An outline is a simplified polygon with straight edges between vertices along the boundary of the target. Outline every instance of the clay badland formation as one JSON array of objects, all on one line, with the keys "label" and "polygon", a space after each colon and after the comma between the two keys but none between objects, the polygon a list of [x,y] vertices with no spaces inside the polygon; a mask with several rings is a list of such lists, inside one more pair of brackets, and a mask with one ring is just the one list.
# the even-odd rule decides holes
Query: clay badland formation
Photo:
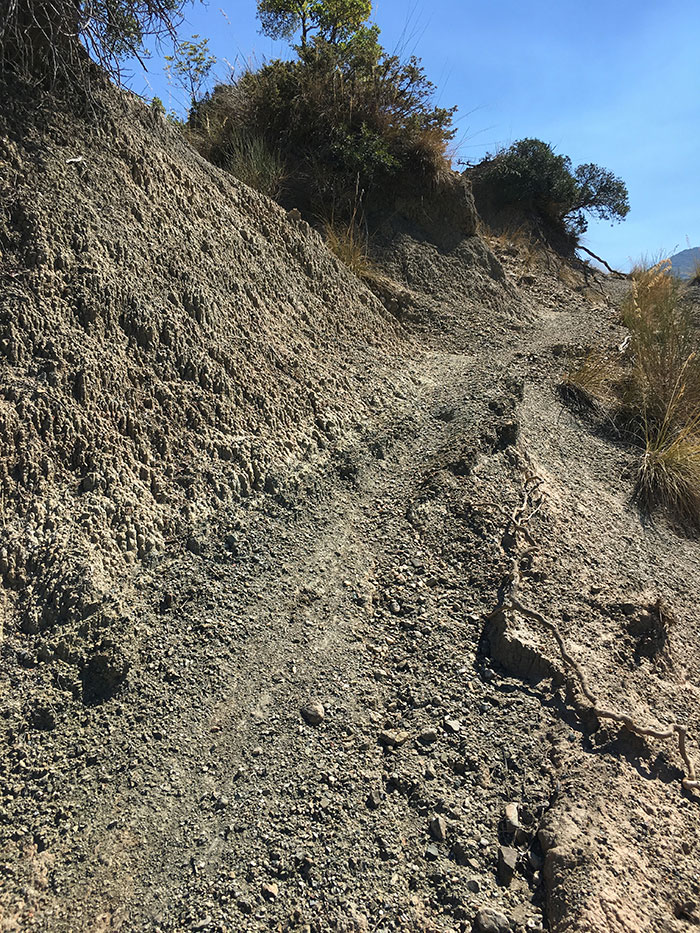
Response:
[{"label": "clay badland formation", "polygon": [[626,285],[515,241],[482,238],[468,190],[454,179],[450,220],[434,205],[392,215],[378,243],[373,291],[338,262],[312,227],[198,157],[161,117],[114,90],[100,102],[100,121],[67,118],[39,100],[8,100],[0,115],[0,579],[1,661],[0,927],[1,931],[315,931],[683,931],[700,924],[699,802],[677,739],[642,734],[594,709],[614,710],[661,734],[674,723],[687,730],[690,766],[699,754],[697,593],[700,577],[699,544],[660,515],[651,520],[632,500],[635,454],[558,391],[569,360],[591,344],[624,340],[616,308]]}]

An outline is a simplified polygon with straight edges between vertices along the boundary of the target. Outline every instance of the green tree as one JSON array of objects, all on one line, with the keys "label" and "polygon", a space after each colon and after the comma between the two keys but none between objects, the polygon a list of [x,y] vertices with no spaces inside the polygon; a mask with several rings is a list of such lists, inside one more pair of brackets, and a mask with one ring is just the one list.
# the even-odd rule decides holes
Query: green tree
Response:
[{"label": "green tree", "polygon": [[516,208],[554,224],[575,237],[587,229],[586,213],[609,221],[622,221],[629,212],[628,192],[625,183],[610,171],[592,163],[580,165],[574,171],[570,157],[556,153],[549,143],[534,138],[525,138],[494,154],[489,154],[481,163],[468,169],[471,178],[478,207],[488,213],[491,209]]},{"label": "green tree", "polygon": [[176,43],[173,55],[164,56],[168,64],[164,67],[168,77],[188,95],[190,108],[202,97],[202,92],[216,59],[209,51],[208,38],[200,39],[199,34],[194,34],[190,39]]},{"label": "green tree", "polygon": [[574,174],[577,186],[575,211],[585,211],[591,213],[604,220],[609,220],[613,222],[622,220],[628,214],[630,209],[628,197],[628,191],[625,183],[611,172],[593,163],[588,163],[577,166]]},{"label": "green tree", "polygon": [[85,87],[89,81],[91,60],[99,65],[113,78],[118,80],[120,76],[120,61],[130,57],[140,58],[143,53],[143,41],[146,36],[161,38],[167,35],[173,36],[186,0],[4,0],[0,17],[0,75],[18,76],[45,86],[54,86],[64,83]]},{"label": "green tree", "polygon": [[263,34],[275,39],[284,38],[290,42],[297,33],[301,32],[301,49],[305,50],[313,36],[333,44],[346,40],[367,21],[372,11],[371,0],[258,0],[258,14]]}]

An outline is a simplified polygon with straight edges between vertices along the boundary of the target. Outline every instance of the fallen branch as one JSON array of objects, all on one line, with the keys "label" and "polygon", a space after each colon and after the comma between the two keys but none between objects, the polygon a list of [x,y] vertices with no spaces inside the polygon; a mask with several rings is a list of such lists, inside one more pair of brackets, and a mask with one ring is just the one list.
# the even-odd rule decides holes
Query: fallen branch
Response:
[{"label": "fallen branch", "polygon": [[607,268],[610,273],[620,278],[627,278],[626,275],[614,269],[603,259],[584,246],[578,245],[576,248],[586,253]]},{"label": "fallen branch", "polygon": [[643,726],[626,714],[600,706],[598,699],[590,687],[586,676],[578,661],[569,654],[562,636],[556,624],[538,612],[524,605],[517,596],[522,577],[519,562],[534,551],[532,534],[525,527],[542,506],[542,497],[533,505],[533,495],[539,492],[542,481],[529,472],[525,481],[522,501],[509,517],[509,522],[503,537],[517,541],[517,535],[522,534],[531,546],[513,555],[510,573],[504,579],[504,594],[500,605],[487,617],[487,621],[508,612],[517,612],[522,616],[536,622],[553,636],[561,657],[567,667],[573,672],[583,694],[591,705],[593,713],[600,719],[606,719],[623,724],[629,731],[640,736],[657,738],[662,740],[677,737],[678,747],[687,772],[682,781],[682,787],[687,790],[700,789],[700,782],[697,778],[695,766],[687,751],[687,728],[676,723],[666,727]]}]

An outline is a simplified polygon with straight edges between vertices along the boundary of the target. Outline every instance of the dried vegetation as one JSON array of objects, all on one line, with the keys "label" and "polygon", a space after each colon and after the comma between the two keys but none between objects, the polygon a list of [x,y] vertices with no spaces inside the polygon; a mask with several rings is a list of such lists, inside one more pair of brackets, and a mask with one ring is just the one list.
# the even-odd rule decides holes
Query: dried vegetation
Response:
[{"label": "dried vegetation", "polygon": [[621,322],[629,332],[619,346],[611,350],[592,350],[565,376],[564,391],[589,407],[610,415],[621,432],[641,446],[643,451],[635,486],[637,498],[646,508],[663,507],[686,525],[700,528],[700,364],[697,324],[689,304],[683,300],[682,286],[672,273],[669,259],[650,264],[639,265],[631,272],[631,287],[621,307]]}]

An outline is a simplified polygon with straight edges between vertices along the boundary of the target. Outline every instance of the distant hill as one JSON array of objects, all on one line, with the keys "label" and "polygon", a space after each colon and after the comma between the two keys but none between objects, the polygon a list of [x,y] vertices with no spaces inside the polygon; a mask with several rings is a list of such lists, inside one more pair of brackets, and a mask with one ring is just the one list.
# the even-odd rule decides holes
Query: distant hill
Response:
[{"label": "distant hill", "polygon": [[682,251],[676,254],[671,257],[672,268],[677,275],[682,278],[687,279],[693,278],[696,274],[696,270],[700,267],[700,247],[694,247]]}]

